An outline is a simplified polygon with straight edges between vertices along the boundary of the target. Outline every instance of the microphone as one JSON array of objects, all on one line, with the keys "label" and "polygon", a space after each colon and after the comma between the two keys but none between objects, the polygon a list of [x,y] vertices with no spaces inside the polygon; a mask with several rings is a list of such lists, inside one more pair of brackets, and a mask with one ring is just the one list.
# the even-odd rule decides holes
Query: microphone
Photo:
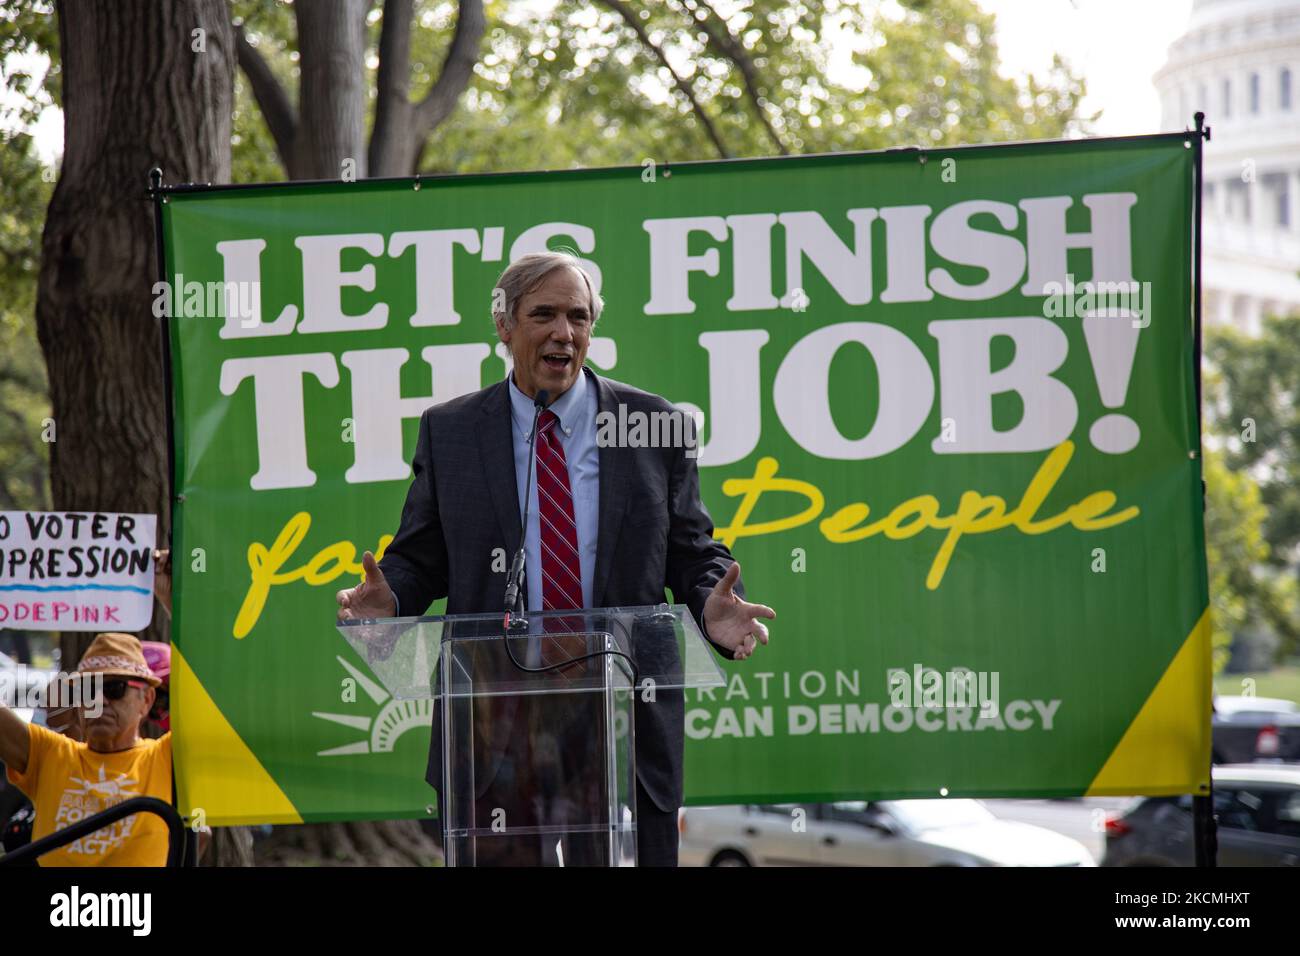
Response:
[{"label": "microphone", "polygon": [[521,586],[525,563],[525,547],[528,524],[535,455],[534,449],[540,415],[549,402],[549,391],[542,389],[536,393],[534,401],[535,411],[529,437],[523,516],[519,544],[509,571],[504,603],[505,622],[508,631],[513,620],[522,619],[525,609]]}]

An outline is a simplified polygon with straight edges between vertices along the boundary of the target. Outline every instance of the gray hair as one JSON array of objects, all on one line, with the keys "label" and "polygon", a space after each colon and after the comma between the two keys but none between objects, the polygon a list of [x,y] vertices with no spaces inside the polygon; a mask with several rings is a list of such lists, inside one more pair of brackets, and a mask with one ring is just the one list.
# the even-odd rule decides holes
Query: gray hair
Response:
[{"label": "gray hair", "polygon": [[575,269],[583,278],[589,293],[592,326],[598,320],[603,308],[603,299],[594,288],[590,277],[577,256],[567,251],[549,251],[527,254],[516,260],[505,269],[493,290],[492,303],[492,316],[495,323],[508,330],[514,326],[515,312],[522,297],[534,289],[548,275],[558,269],[566,267]]}]

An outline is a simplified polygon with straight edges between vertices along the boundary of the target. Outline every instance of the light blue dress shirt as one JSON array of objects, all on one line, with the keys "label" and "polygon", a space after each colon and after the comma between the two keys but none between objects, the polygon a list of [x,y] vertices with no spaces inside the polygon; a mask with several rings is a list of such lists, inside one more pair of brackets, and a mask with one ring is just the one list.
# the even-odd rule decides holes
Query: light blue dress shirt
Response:
[{"label": "light blue dress shirt", "polygon": [[[599,513],[599,450],[597,444],[597,389],[585,366],[572,387],[548,407],[559,419],[555,432],[565,453],[576,522],[584,607],[592,607]],[[523,512],[525,488],[529,490],[528,525],[525,531],[525,574],[527,586],[527,610],[542,609],[542,576],[539,517],[535,465],[532,483],[527,483],[529,439],[535,410],[534,402],[517,388],[511,375],[509,383],[516,482],[521,517]],[[511,560],[516,542],[510,541],[507,561]]]}]

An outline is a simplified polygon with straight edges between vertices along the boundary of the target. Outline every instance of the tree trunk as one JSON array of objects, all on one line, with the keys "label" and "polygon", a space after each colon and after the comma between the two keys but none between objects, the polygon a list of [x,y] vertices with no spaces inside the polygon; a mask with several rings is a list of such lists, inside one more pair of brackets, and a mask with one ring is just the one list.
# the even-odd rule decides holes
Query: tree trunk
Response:
[{"label": "tree trunk", "polygon": [[413,148],[409,143],[416,138],[414,105],[409,100],[410,70],[410,43],[415,0],[385,0],[379,51],[379,64],[377,73],[375,117],[368,153],[370,175],[377,177],[409,175],[416,170],[404,164]]},{"label": "tree trunk", "polygon": [[251,829],[246,827],[213,827],[212,838],[199,864],[205,867],[242,867],[254,865],[254,839]]},{"label": "tree trunk", "polygon": [[436,829],[436,821],[399,820],[338,823],[275,827],[269,837],[255,844],[254,855],[258,866],[433,866],[442,865],[443,856],[440,848],[428,832]]},{"label": "tree trunk", "polygon": [[[161,543],[169,538],[168,466],[159,320],[152,313],[152,287],[157,277],[152,207],[146,195],[148,169],[161,165],[167,182],[228,182],[235,46],[227,5],[218,0],[61,0],[58,7],[62,61],[65,144],[62,173],[47,211],[37,305],[38,336],[48,367],[55,434],[50,453],[53,508],[156,513]],[[340,178],[344,159],[356,160],[356,177],[364,176],[364,0],[314,0],[296,4],[303,54],[301,126],[295,140],[296,178]],[[258,863],[303,862],[426,865],[440,860],[438,849],[414,820],[277,828],[258,853]],[[253,861],[252,832],[244,828],[216,828],[205,858],[206,865],[246,865]],[[63,669],[74,669],[92,634],[67,634],[61,643]],[[167,639],[167,620],[159,615],[143,639]]]},{"label": "tree trunk", "polygon": [[411,103],[408,98],[410,83],[410,44],[414,6],[413,0],[385,0],[379,54],[374,127],[369,145],[369,176],[409,176],[419,171],[419,159],[432,132],[451,116],[470,81],[479,55],[478,49],[486,27],[486,15],[481,0],[460,0],[456,28],[438,79],[419,103]]},{"label": "tree trunk", "polygon": [[299,120],[290,179],[360,179],[367,175],[367,152],[364,139],[366,105],[365,74],[365,22],[370,0],[312,0],[295,4],[301,67]]},{"label": "tree trunk", "polygon": [[[151,288],[156,280],[152,210],[145,194],[148,169],[161,165],[169,182],[228,180],[234,59],[228,9],[220,0],[60,0],[58,4],[65,136],[61,174],[48,209],[43,238],[36,314],[38,335],[48,368],[55,433],[50,449],[52,505],[56,509],[155,513],[161,542],[170,534],[165,413],[159,320],[153,316]],[[74,668],[91,635],[65,634],[61,667]],[[166,639],[167,624],[160,614],[143,638]]]}]

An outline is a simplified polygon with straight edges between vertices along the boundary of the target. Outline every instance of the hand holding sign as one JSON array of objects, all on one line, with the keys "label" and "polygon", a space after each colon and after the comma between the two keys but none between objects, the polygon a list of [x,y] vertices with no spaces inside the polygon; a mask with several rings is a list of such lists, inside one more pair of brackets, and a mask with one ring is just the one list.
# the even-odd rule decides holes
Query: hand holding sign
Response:
[{"label": "hand holding sign", "polygon": [[154,596],[170,620],[171,614],[172,577],[170,549],[155,549],[153,553],[155,574],[154,579]]}]

